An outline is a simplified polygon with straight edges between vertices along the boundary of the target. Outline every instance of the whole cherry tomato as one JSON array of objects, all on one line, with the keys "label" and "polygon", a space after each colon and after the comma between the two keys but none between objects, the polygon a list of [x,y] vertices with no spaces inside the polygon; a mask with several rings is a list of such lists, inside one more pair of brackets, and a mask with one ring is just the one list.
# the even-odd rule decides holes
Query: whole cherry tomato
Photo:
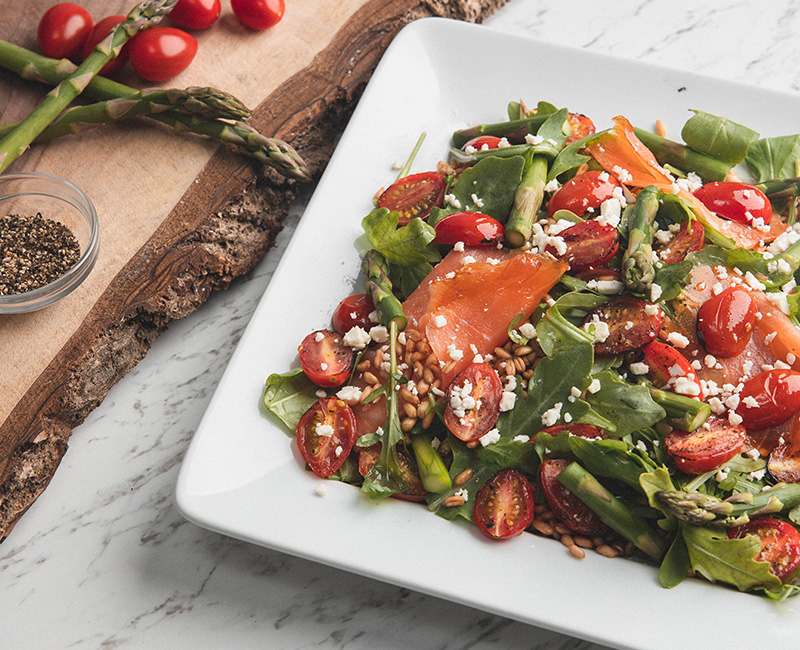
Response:
[{"label": "whole cherry tomato", "polygon": [[503,388],[497,372],[486,363],[474,363],[468,366],[453,379],[447,392],[447,403],[444,415],[445,426],[459,439],[467,442],[479,439],[494,427],[500,413],[500,404]]},{"label": "whole cherry tomato", "polygon": [[504,227],[500,222],[489,216],[478,212],[458,212],[446,216],[436,223],[434,227],[436,233],[434,243],[439,244],[454,245],[459,242],[469,246],[488,245],[493,245],[502,240],[505,231]]},{"label": "whole cherry tomato", "polygon": [[346,403],[334,397],[320,398],[300,419],[295,431],[299,450],[311,469],[320,476],[329,476],[341,467],[351,451],[356,440],[356,421],[352,410]]},{"label": "whole cherry tomato", "polygon": [[566,145],[574,142],[594,133],[595,133],[595,126],[592,120],[585,115],[576,113],[568,113],[568,120],[571,127],[571,134],[566,140]]},{"label": "whole cherry tomato", "polygon": [[662,244],[657,241],[655,242],[654,249],[660,259],[666,264],[673,264],[683,261],[687,255],[691,252],[699,251],[703,245],[705,232],[702,224],[696,220],[681,222],[679,230],[673,236],[669,242]]},{"label": "whole cherry tomato", "polygon": [[499,137],[486,135],[487,136],[479,136],[471,139],[463,145],[462,150],[465,150],[471,147],[477,150],[489,150],[496,149],[499,147],[501,140]]},{"label": "whole cherry tomato", "polygon": [[41,52],[46,56],[58,59],[64,58],[71,59],[77,59],[81,54],[85,42],[94,24],[90,14],[85,8],[72,3],[59,3],[49,8],[42,16],[39,23],[37,33],[37,41]]},{"label": "whole cherry tomato", "polygon": [[589,507],[562,484],[558,479],[559,473],[571,463],[565,459],[549,459],[542,462],[539,473],[540,484],[546,501],[551,511],[562,524],[574,532],[585,535],[602,535],[607,531],[607,527]]},{"label": "whole cherry tomato", "polygon": [[727,358],[737,356],[744,351],[751,337],[752,330],[755,323],[757,310],[755,301],[751,293],[742,286],[733,286],[710,298],[699,308],[697,322],[697,332],[707,351],[716,357]]},{"label": "whole cherry tomato", "polygon": [[733,425],[724,419],[712,417],[704,424],[691,433],[674,429],[664,439],[664,449],[678,470],[691,475],[699,475],[719,467],[737,455],[742,448],[747,436],[745,428],[740,425]]},{"label": "whole cherry tomato", "polygon": [[527,478],[516,469],[504,469],[497,473],[481,487],[476,496],[473,512],[475,522],[483,533],[494,539],[505,539],[522,533],[532,521],[534,516],[534,503],[533,492]]},{"label": "whole cherry tomato", "polygon": [[743,425],[749,430],[753,431],[779,424],[787,419],[793,414],[800,409],[800,372],[786,369],[775,369],[762,372],[746,381],[739,395],[740,401],[736,411],[743,419]]},{"label": "whole cherry tomato", "polygon": [[[104,18],[95,24],[89,33],[84,43],[81,57],[85,60],[95,48],[109,33],[114,26],[126,20],[126,16],[122,15],[112,15]],[[128,60],[130,40],[122,47],[118,56],[110,60],[100,71],[100,75],[109,75],[121,69]]]},{"label": "whole cherry tomato", "polygon": [[298,349],[299,360],[303,371],[310,380],[318,385],[328,387],[337,387],[345,383],[349,377],[354,361],[353,349],[346,345],[339,334],[331,330],[318,330],[305,337]]},{"label": "whole cherry tomato", "polygon": [[551,197],[548,206],[548,215],[553,216],[559,209],[566,209],[579,216],[584,215],[589,209],[596,210],[603,202],[612,197],[615,189],[621,187],[620,183],[612,176],[605,172],[595,171],[589,171],[584,173],[577,175],[562,185]]},{"label": "whole cherry tomato", "polygon": [[231,0],[231,7],[238,20],[244,25],[255,30],[264,30],[277,24],[283,17],[285,10],[285,5],[284,0]]},{"label": "whole cherry tomato", "polygon": [[748,184],[737,182],[712,182],[704,185],[694,192],[694,196],[700,200],[708,209],[714,212],[719,216],[734,221],[750,225],[755,220],[762,220],[763,224],[769,224],[772,216],[772,207],[770,201],[762,191]]},{"label": "whole cherry tomato", "polygon": [[221,4],[220,0],[178,0],[177,4],[173,7],[169,14],[169,20],[177,27],[190,30],[201,30],[209,28],[218,18],[221,12]]},{"label": "whole cherry tomato", "polygon": [[353,294],[344,298],[339,304],[333,314],[332,319],[332,324],[335,331],[341,334],[345,334],[354,327],[358,326],[367,331],[373,326],[377,324],[370,319],[370,315],[376,310],[372,299],[370,295],[365,293]]},{"label": "whole cherry tomato", "polygon": [[378,201],[378,207],[399,212],[399,225],[404,225],[414,218],[426,219],[432,208],[441,206],[444,198],[446,183],[445,177],[436,172],[423,172],[400,178],[382,193]]},{"label": "whole cherry tomato", "polygon": [[759,516],[752,519],[746,524],[728,530],[728,538],[737,539],[750,535],[755,535],[761,540],[761,551],[755,556],[755,561],[764,561],[770,563],[770,572],[782,581],[789,576],[800,566],[800,534],[795,527],[785,521],[770,517]]},{"label": "whole cherry tomato", "polygon": [[144,79],[153,82],[159,82],[168,80],[178,75],[188,67],[194,58],[198,48],[197,40],[186,32],[172,27],[156,26],[143,31],[135,35],[129,42],[129,53],[132,66],[138,75]]},{"label": "whole cherry tomato", "polygon": [[561,259],[565,260],[569,263],[571,271],[578,272],[594,267],[601,266],[610,260],[616,253],[619,247],[619,235],[617,229],[609,224],[602,224],[593,220],[585,220],[560,232],[558,236],[566,243],[566,252],[560,256],[555,246],[547,245],[546,251]]}]

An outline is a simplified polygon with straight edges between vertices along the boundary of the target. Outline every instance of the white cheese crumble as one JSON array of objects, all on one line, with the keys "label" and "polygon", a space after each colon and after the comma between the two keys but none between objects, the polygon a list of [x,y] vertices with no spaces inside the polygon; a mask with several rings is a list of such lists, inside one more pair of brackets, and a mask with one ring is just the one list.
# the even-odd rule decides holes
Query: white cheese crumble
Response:
[{"label": "white cheese crumble", "polygon": [[369,333],[360,326],[354,326],[344,335],[343,340],[344,344],[357,350],[363,349],[371,342],[371,337]]},{"label": "white cheese crumble", "polygon": [[543,426],[547,427],[556,424],[559,419],[561,415],[561,410],[564,404],[558,401],[554,406],[547,410],[542,414],[541,419]]},{"label": "white cheese crumble", "polygon": [[498,429],[494,428],[479,438],[479,441],[483,447],[485,447],[491,444],[494,444],[500,440],[500,434]]}]

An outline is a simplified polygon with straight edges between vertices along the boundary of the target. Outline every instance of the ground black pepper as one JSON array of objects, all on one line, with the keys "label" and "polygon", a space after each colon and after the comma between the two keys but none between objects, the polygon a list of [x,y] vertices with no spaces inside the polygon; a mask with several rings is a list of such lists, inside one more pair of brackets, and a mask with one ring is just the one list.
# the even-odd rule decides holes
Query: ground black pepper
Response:
[{"label": "ground black pepper", "polygon": [[62,224],[37,214],[33,216],[8,215],[0,218],[0,295],[9,295],[23,293],[44,286],[61,276],[80,259],[80,245],[72,232]]}]

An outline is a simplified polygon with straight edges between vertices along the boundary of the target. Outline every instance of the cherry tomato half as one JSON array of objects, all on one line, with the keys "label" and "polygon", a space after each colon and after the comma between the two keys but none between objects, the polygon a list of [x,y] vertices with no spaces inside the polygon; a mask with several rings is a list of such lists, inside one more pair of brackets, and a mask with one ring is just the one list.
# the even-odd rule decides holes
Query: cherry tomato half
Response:
[{"label": "cherry tomato half", "polygon": [[569,144],[589,135],[595,134],[595,126],[592,120],[588,117],[582,114],[574,113],[569,113],[568,120],[572,130],[570,135],[564,143]]},{"label": "cherry tomato half", "polygon": [[772,216],[772,207],[770,201],[762,191],[748,184],[737,182],[712,182],[704,185],[694,192],[694,196],[708,208],[719,216],[737,222],[752,225],[754,220],[762,220],[763,224],[769,224]]},{"label": "cherry tomato half", "polygon": [[661,388],[666,387],[679,394],[701,399],[703,395],[702,386],[697,375],[688,360],[673,346],[658,340],[653,340],[642,349],[642,362],[649,367],[648,375],[655,386]]},{"label": "cherry tomato half", "polygon": [[129,41],[129,53],[132,66],[138,75],[144,79],[153,82],[159,82],[169,80],[184,71],[190,64],[196,55],[198,44],[195,38],[186,32],[172,27],[156,26],[140,32]]},{"label": "cherry tomato half", "polygon": [[209,28],[218,18],[221,12],[221,4],[220,0],[178,0],[177,4],[173,7],[169,14],[169,19],[171,23],[180,28],[191,30],[201,30]]},{"label": "cherry tomato half", "polygon": [[571,423],[569,424],[562,424],[554,425],[544,428],[539,432],[547,433],[554,436],[565,431],[572,435],[592,440],[603,439],[607,437],[603,431],[595,426],[579,423]]},{"label": "cherry tomato half", "polygon": [[298,349],[299,358],[303,371],[310,380],[318,385],[328,387],[335,387],[343,385],[347,380],[351,372],[354,361],[354,350],[345,344],[338,333],[331,330],[318,330],[305,337]]},{"label": "cherry tomato half", "polygon": [[619,247],[619,235],[616,228],[608,224],[604,224],[592,220],[588,220],[577,223],[556,235],[565,241],[567,251],[562,255],[558,254],[557,248],[550,243],[545,250],[555,256],[568,262],[571,271],[578,272],[593,267],[601,266],[610,260],[616,253]]},{"label": "cherry tomato half", "polygon": [[786,369],[775,369],[762,372],[746,381],[739,395],[740,401],[736,411],[743,419],[743,425],[749,430],[757,430],[779,424],[787,419],[793,414],[800,409],[800,372]]},{"label": "cherry tomato half", "polygon": [[777,482],[792,483],[800,483],[800,449],[790,443],[783,443],[773,448],[769,456],[767,466],[770,474]]},{"label": "cherry tomato half", "polygon": [[498,373],[486,363],[473,363],[460,372],[452,381],[447,391],[448,399],[444,416],[445,425],[459,439],[466,442],[477,440],[493,428],[500,414],[500,404],[503,388]]},{"label": "cherry tomato half", "polygon": [[476,212],[457,212],[446,216],[436,223],[434,227],[436,233],[434,243],[448,245],[454,245],[459,242],[469,246],[494,245],[503,239],[505,229],[502,223],[487,215]]},{"label": "cherry tomato half", "polygon": [[[392,494],[394,498],[407,501],[421,502],[427,493],[419,476],[417,463],[404,444],[398,443],[396,449],[396,455],[402,474],[401,480],[404,486],[404,491]],[[359,473],[365,477],[377,461],[381,452],[381,443],[359,450]]]},{"label": "cherry tomato half", "polygon": [[584,215],[590,209],[595,210],[599,208],[602,203],[612,197],[615,189],[621,187],[620,183],[606,172],[594,171],[590,171],[577,175],[562,185],[551,197],[548,206],[548,215],[553,216],[559,209],[566,209],[579,216]]},{"label": "cherry tomato half", "polygon": [[661,244],[656,240],[654,250],[662,261],[666,264],[673,264],[683,261],[689,253],[698,251],[702,248],[705,234],[703,225],[699,221],[694,220],[681,222],[679,229],[673,236],[671,240],[665,244]]},{"label": "cherry tomato half", "polygon": [[471,147],[477,150],[489,150],[496,149],[499,147],[501,140],[499,137],[486,135],[487,136],[479,136],[471,139],[463,145],[462,150],[466,150]]},{"label": "cherry tomato half", "polygon": [[750,535],[757,535],[761,542],[761,549],[754,560],[769,562],[771,573],[781,580],[787,579],[800,565],[800,534],[795,527],[785,521],[770,517],[755,517],[746,524],[728,530],[728,538],[737,539]]},{"label": "cherry tomato half", "polygon": [[[122,15],[112,15],[104,18],[96,23],[89,33],[84,43],[81,57],[85,60],[95,48],[110,32],[114,26],[126,20],[126,16]],[[119,55],[115,58],[111,59],[100,71],[100,75],[109,75],[121,69],[128,60],[130,40],[121,49]]]},{"label": "cherry tomato half", "polygon": [[699,309],[697,320],[697,331],[700,339],[707,351],[716,357],[727,358],[737,356],[743,352],[749,343],[756,318],[757,308],[752,293],[742,286],[732,286],[709,298]]},{"label": "cherry tomato half", "polygon": [[358,326],[367,331],[376,324],[370,319],[370,315],[376,310],[372,299],[370,295],[365,293],[359,293],[345,297],[339,304],[333,314],[332,319],[333,330],[341,334],[345,334],[354,327]]},{"label": "cherry tomato half", "polygon": [[676,429],[667,434],[664,441],[664,449],[678,470],[687,474],[698,475],[718,468],[738,454],[744,445],[747,435],[744,427],[740,425],[733,425],[724,419],[712,417],[707,419],[706,423],[692,432],[681,431]]},{"label": "cherry tomato half", "polygon": [[446,182],[445,177],[436,172],[424,172],[403,177],[391,185],[380,197],[378,201],[378,207],[399,211],[399,225],[405,225],[413,218],[426,219],[433,207],[441,207],[444,197]]},{"label": "cherry tomato half", "polygon": [[231,6],[234,13],[238,20],[244,25],[255,30],[264,30],[275,25],[282,20],[285,10],[285,4],[284,0],[231,0]]},{"label": "cherry tomato half", "polygon": [[497,473],[481,487],[476,496],[473,512],[475,522],[483,533],[495,539],[505,539],[522,533],[532,522],[534,515],[534,502],[533,493],[528,479],[516,469],[504,469]]},{"label": "cherry tomato half", "polygon": [[602,535],[607,531],[607,527],[591,509],[561,483],[557,478],[561,471],[569,465],[570,461],[563,459],[549,459],[542,462],[539,473],[540,482],[545,499],[554,516],[565,526],[574,532],[585,535]]},{"label": "cherry tomato half", "polygon": [[315,473],[323,477],[329,476],[339,469],[350,453],[356,441],[356,421],[352,410],[346,403],[334,397],[320,398],[300,419],[295,431],[299,450],[304,459]]},{"label": "cherry tomato half", "polygon": [[42,16],[39,23],[37,33],[37,40],[40,50],[45,56],[58,59],[64,58],[71,59],[76,59],[81,55],[84,44],[94,24],[90,14],[85,8],[72,3],[59,3],[49,8]]},{"label": "cherry tomato half", "polygon": [[590,311],[584,319],[583,325],[598,321],[608,326],[608,336],[603,340],[597,340],[594,345],[596,354],[615,355],[638,349],[655,339],[663,324],[664,314],[660,309],[653,309],[652,304],[631,296],[625,295],[614,298]]}]

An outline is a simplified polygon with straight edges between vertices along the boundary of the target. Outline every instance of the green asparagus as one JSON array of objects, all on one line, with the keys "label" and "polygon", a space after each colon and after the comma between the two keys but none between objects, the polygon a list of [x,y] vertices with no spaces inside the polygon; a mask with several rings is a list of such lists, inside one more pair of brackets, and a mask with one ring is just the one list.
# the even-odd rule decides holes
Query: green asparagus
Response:
[{"label": "green asparagus", "polygon": [[381,315],[381,322],[388,327],[393,324],[400,330],[406,329],[407,319],[403,311],[402,305],[393,293],[391,280],[389,279],[386,258],[376,250],[372,249],[365,254],[362,264],[362,271],[365,275],[368,291]]},{"label": "green asparagus", "polygon": [[654,230],[653,225],[658,207],[658,190],[653,186],[648,186],[641,190],[637,197],[633,210],[628,223],[628,244],[623,256],[621,269],[623,281],[626,287],[634,292],[641,293],[649,291],[655,276],[655,268],[653,262],[653,256],[652,239]]},{"label": "green asparagus", "polygon": [[710,415],[710,406],[705,402],[668,391],[664,391],[653,387],[649,387],[650,394],[654,401],[664,409],[671,424],[678,429],[689,432],[694,431],[704,423]]},{"label": "green asparagus", "polygon": [[505,237],[508,244],[517,248],[521,247],[530,239],[535,221],[543,200],[548,168],[547,158],[540,154],[534,154],[533,150],[529,150],[525,156],[526,162],[522,179],[514,194],[514,204],[505,227]]},{"label": "green asparagus", "polygon": [[706,181],[724,181],[731,168],[730,165],[708,155],[692,149],[684,144],[672,141],[640,128],[635,128],[634,131],[639,140],[652,152],[661,165],[670,165],[687,172],[693,171]]},{"label": "green asparagus", "polygon": [[439,493],[451,489],[452,481],[440,454],[432,445],[429,439],[423,435],[411,435],[411,442],[423,486],[428,492]]}]

